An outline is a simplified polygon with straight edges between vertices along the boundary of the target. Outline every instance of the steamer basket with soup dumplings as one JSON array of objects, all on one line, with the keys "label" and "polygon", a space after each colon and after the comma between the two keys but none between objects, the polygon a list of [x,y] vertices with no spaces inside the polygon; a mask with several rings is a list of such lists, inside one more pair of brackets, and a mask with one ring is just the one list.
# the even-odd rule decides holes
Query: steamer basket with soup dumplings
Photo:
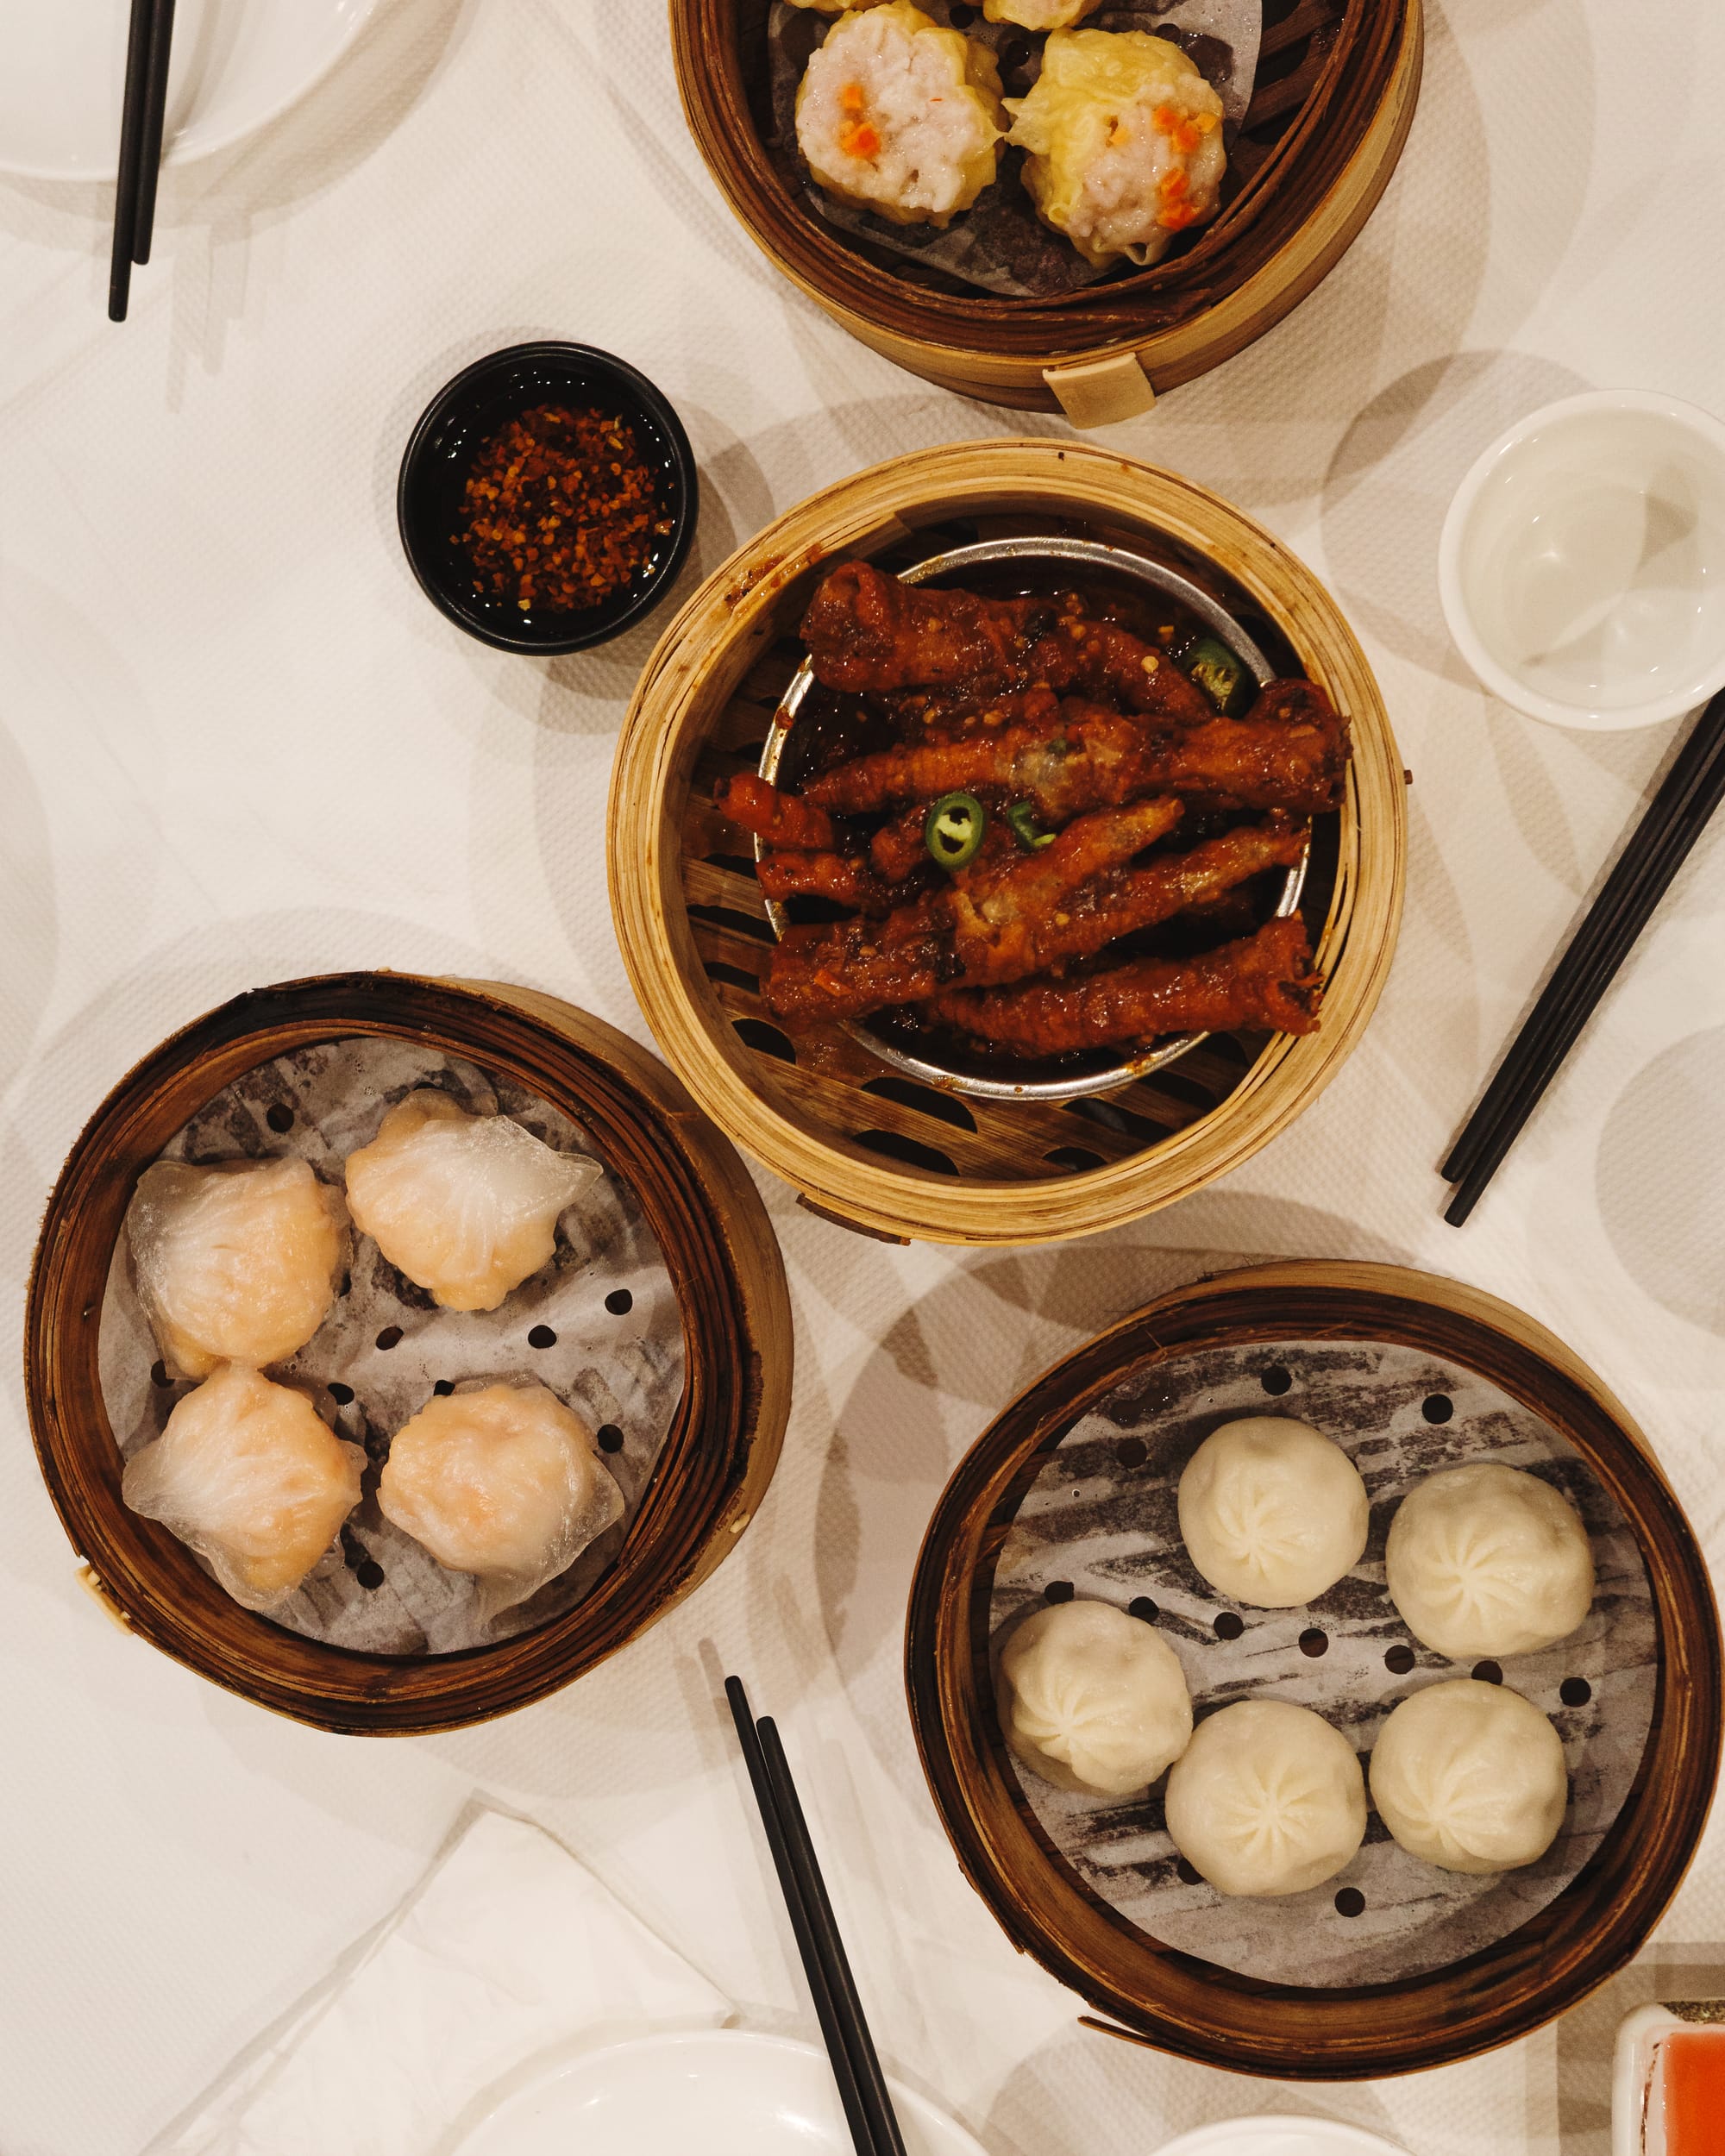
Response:
[{"label": "steamer basket with soup dumplings", "polygon": [[[1063,411],[1081,427],[1105,423],[1147,409],[1155,394],[1201,374],[1251,343],[1314,289],[1357,236],[1396,168],[1417,103],[1423,43],[1420,0],[1266,0],[1260,32],[1256,5],[1220,10],[1257,53],[1240,53],[1228,82],[1227,166],[1216,214],[1180,234],[1177,246],[1143,268],[1128,258],[1107,269],[1020,275],[1019,248],[1040,229],[1020,191],[1016,147],[1004,152],[999,179],[943,234],[915,227],[913,243],[892,216],[847,214],[814,185],[799,153],[785,78],[832,22],[825,0],[671,0],[671,28],[680,87],[693,136],[734,213],[775,265],[855,336],[940,385],[1007,405]],[[1043,38],[945,0],[925,0],[929,17],[985,45],[1007,96],[1026,91],[1044,60]],[[1215,23],[1217,9],[1195,10],[1188,32],[1179,8],[1108,4],[1082,18],[1088,30],[1172,32],[1213,74],[1222,63],[1198,16]],[[987,282],[975,281],[976,254],[987,266]]]},{"label": "steamer basket with soup dumplings", "polygon": [[[919,452],[852,476],[789,511],[737,553],[692,597],[649,660],[619,738],[607,824],[612,915],[636,993],[665,1054],[699,1102],[733,1140],[796,1186],[812,1210],[888,1239],[1011,1244],[1087,1233],[1132,1219],[1191,1193],[1251,1156],[1314,1099],[1362,1034],[1388,973],[1400,916],[1405,847],[1404,771],[1375,680],[1348,627],[1317,578],[1239,512],[1188,479],[1087,446],[997,441]],[[1062,592],[1086,572],[1058,553],[1071,540],[1098,542],[1174,574],[1216,618],[1235,621],[1282,675],[1307,675],[1352,724],[1352,755],[1336,808],[1316,818],[1298,909],[1327,987],[1315,1032],[1217,1030],[1162,1069],[1154,1050],[1095,1098],[1000,1081],[987,1098],[880,1056],[838,1025],[792,1031],[771,1020],[762,995],[775,934],[746,835],[714,806],[714,786],[755,772],[804,654],[797,633],[812,595],[834,566],[859,556],[892,572],[1005,538],[1017,541],[1011,591]],[[1141,625],[1146,637],[1170,627],[1154,612]],[[961,589],[978,572],[953,569]]]},{"label": "steamer basket with soup dumplings", "polygon": [[[31,1279],[26,1336],[26,1391],[41,1470],[91,1590],[116,1620],[200,1674],[273,1711],[339,1733],[409,1733],[464,1726],[543,1698],[625,1645],[701,1583],[736,1545],[771,1479],[789,1407],[792,1336],[782,1265],[763,1207],[739,1160],[662,1065],[599,1020],[525,988],[361,972],[278,985],[240,997],[172,1037],[120,1082],[83,1131],[51,1196]],[[155,1240],[156,1217],[219,1163],[223,1200],[254,1164],[285,1160],[304,1181],[306,1163],[348,1238],[334,1263],[320,1237],[325,1211],[295,1215],[321,1276],[309,1316],[279,1297],[260,1331],[257,1310],[186,1293]],[[493,1272],[473,1275],[472,1208],[434,1250],[387,1219],[405,1195],[400,1148],[430,1123],[435,1139],[474,1135],[482,1160],[501,1150],[510,1206],[536,1178],[549,1189],[536,1222],[505,1221],[518,1245],[480,1238]],[[300,1462],[330,1456],[299,1557],[239,1542],[268,1511],[220,1513],[246,1494],[220,1484],[221,1430],[227,1395],[278,1420],[242,1433],[273,1474],[285,1441]],[[491,1442],[524,1494],[503,1546],[482,1503],[467,1511],[463,1462]],[[200,1347],[160,1321],[165,1292],[193,1332],[241,1326],[213,1377]],[[390,1445],[414,1421],[413,1475],[391,1495]],[[222,1285],[220,1248],[191,1286]],[[214,1519],[229,1540],[190,1548]],[[236,1229],[231,1206],[213,1222],[218,1243]],[[346,1170],[369,1147],[370,1185]]]},{"label": "steamer basket with soup dumplings", "polygon": [[[1701,1551],[1640,1432],[1580,1359],[1520,1312],[1457,1282],[1375,1264],[1283,1263],[1230,1274],[1169,1294],[1051,1369],[1000,1416],[961,1464],[934,1512],[913,1584],[906,1647],[910,1709],[932,1794],[963,1869],[1012,1940],[1095,2008],[1095,2028],[1221,2067],[1288,2078],[1376,2078],[1452,2062],[1527,2034],[1574,2004],[1634,1955],[1672,1896],[1701,1837],[1720,1764],[1722,1654],[1717,1614]],[[1214,1745],[1189,1745],[1169,1775],[1119,1797],[1101,1794],[1132,1716],[1092,1719],[1090,1749],[1068,1748],[1091,1777],[1088,1794],[1028,1765],[1021,1655],[1000,1660],[1019,1623],[1089,1602],[1155,1629],[1184,1665],[1198,1733],[1274,1708],[1334,1750],[1355,1815],[1298,1891],[1272,1891],[1256,1852],[1232,1846]],[[1452,1469],[1488,1461],[1528,1476],[1585,1530],[1595,1570],[1592,1605],[1576,1630],[1538,1651],[1458,1666],[1421,1643],[1385,1589],[1385,1535],[1404,1497]],[[1199,1445],[1239,1418],[1304,1420],[1348,1455],[1371,1499],[1364,1555],[1310,1605],[1273,1608],[1226,1601],[1198,1570],[1182,1535],[1176,1489]],[[1462,1869],[1403,1806],[1433,1727],[1457,1713],[1516,1742],[1517,1789],[1553,1809],[1533,1839],[1491,1871]],[[1424,1721],[1379,1769],[1371,1758],[1398,1706],[1425,1699]],[[1349,1750],[1385,1796],[1359,1828],[1360,1776]],[[1045,1667],[1033,1708],[1058,1722]],[[1201,1783],[1209,1808],[1195,1831],[1189,1797]],[[1568,1776],[1550,1781],[1554,1732]]]}]

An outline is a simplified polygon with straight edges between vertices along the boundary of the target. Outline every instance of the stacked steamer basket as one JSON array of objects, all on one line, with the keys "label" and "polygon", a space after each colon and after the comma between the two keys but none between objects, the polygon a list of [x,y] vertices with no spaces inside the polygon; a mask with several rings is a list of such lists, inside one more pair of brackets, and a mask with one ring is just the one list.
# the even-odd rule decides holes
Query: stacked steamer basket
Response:
[{"label": "stacked steamer basket", "polygon": [[[1314,1100],[1361,1036],[1387,975],[1400,917],[1405,849],[1404,773],[1371,668],[1326,591],[1271,536],[1195,483],[1088,447],[1003,441],[920,452],[853,476],[794,509],[731,558],[691,599],[650,659],[620,736],[609,812],[611,898],[622,949],[639,1001],[665,1053],[699,1103],[735,1141],[797,1187],[809,1207],[876,1236],[985,1244],[1049,1239],[1099,1231],[1182,1198],[1249,1157]],[[801,654],[795,629],[824,570],[854,555],[896,568],[979,539],[1015,533],[1101,540],[1167,562],[1221,597],[1295,672],[1317,681],[1352,724],[1353,757],[1340,814],[1321,818],[1301,906],[1327,986],[1320,1031],[1306,1036],[1212,1036],[1177,1062],[1104,1098],[1060,1101],[983,1100],[904,1078],[847,1037],[792,1037],[766,1019],[758,992],[774,935],[742,835],[713,813],[713,780],[754,767]]]},{"label": "stacked steamer basket", "polygon": [[[1107,2017],[1097,2026],[1222,2068],[1289,2078],[1372,2078],[1443,2065],[1526,2035],[1577,2002],[1634,1955],[1671,1900],[1698,1844],[1713,1794],[1721,1749],[1721,1642],[1714,1596],[1694,1536],[1640,1433],[1598,1379],[1565,1346],[1516,1310],[1460,1284],[1383,1265],[1288,1263],[1239,1271],[1170,1293],[1079,1351],[1007,1407],[962,1463],[933,1514],[913,1583],[906,1644],[910,1706],[925,1772],[961,1865],[1010,1937]],[[990,1651],[1020,1608],[1082,1595],[1112,1602],[1177,1641],[1198,1717],[1236,1697],[1275,1697],[1314,1707],[1363,1753],[1392,1706],[1433,1681],[1468,1674],[1413,1643],[1382,1583],[1385,1528],[1402,1495],[1426,1474],[1494,1453],[1538,1469],[1570,1497],[1590,1532],[1598,1588],[1583,1627],[1553,1647],[1471,1672],[1529,1697],[1563,1738],[1571,1785],[1564,1830],[1536,1865],[1480,1878],[1417,1864],[1374,1822],[1348,1867],[1306,1893],[1254,1902],[1218,1895],[1177,1859],[1164,1827],[1160,1783],[1137,1799],[1061,1806],[1013,1764],[997,1717]],[[1232,1415],[1308,1416],[1349,1451],[1372,1494],[1372,1527],[1364,1557],[1314,1606],[1214,1614],[1218,1596],[1190,1564],[1176,1522],[1174,1482],[1198,1441]]]},{"label": "stacked steamer basket", "polygon": [[[51,1197],[32,1275],[26,1332],[26,1383],[43,1475],[91,1588],[115,1619],[203,1676],[273,1711],[336,1732],[396,1734],[464,1727],[542,1698],[625,1645],[701,1583],[735,1545],[770,1481],[788,1411],[791,1380],[789,1307],[777,1244],[744,1168],[662,1065],[602,1022],[531,990],[363,972],[281,984],[238,998],[172,1037],[122,1081],[82,1132]],[[409,1655],[357,1651],[286,1629],[233,1601],[166,1528],[128,1509],[121,1496],[122,1456],[110,1420],[99,1341],[111,1263],[138,1176],[198,1113],[248,1073],[325,1044],[389,1042],[468,1062],[571,1120],[633,1201],[667,1270],[681,1321],[682,1392],[618,1553],[574,1607],[528,1631],[465,1651]]]},{"label": "stacked steamer basket", "polygon": [[900,258],[833,230],[805,202],[793,166],[773,154],[766,0],[671,0],[671,22],[681,91],[693,136],[737,216],[780,269],[851,333],[904,367],[947,388],[1007,405],[1067,411],[1078,425],[1104,424],[1147,409],[1156,393],[1200,375],[1252,342],[1314,289],[1358,234],[1395,169],[1414,116],[1422,58],[1421,0],[1267,0],[1256,87],[1232,150],[1221,214],[1188,246],[1156,266],[1045,300],[995,296],[929,272],[910,278]]}]

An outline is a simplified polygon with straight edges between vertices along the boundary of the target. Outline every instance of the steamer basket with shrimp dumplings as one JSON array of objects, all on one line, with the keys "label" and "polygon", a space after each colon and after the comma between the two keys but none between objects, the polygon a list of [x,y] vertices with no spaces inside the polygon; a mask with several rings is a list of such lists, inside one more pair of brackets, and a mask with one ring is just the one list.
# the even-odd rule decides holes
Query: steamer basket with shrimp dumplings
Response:
[{"label": "steamer basket with shrimp dumplings", "polygon": [[[1251,1156],[1314,1100],[1362,1034],[1388,973],[1400,916],[1406,833],[1403,768],[1371,670],[1327,592],[1270,535],[1193,481],[1083,446],[1008,441],[952,446],[899,458],[837,484],[784,515],[720,567],[687,604],[649,661],[619,738],[607,825],[612,912],[630,980],[664,1053],[704,1108],[736,1143],[794,1184],[813,1210],[878,1237],[985,1244],[1053,1239],[1113,1225],[1184,1197]],[[1351,724],[1352,755],[1339,809],[1317,817],[1302,878],[1278,882],[1267,904],[1298,909],[1326,988],[1316,1032],[1214,1032],[1177,1055],[1107,1055],[1044,1085],[969,1083],[961,1062],[880,1051],[884,1036],[839,1024],[787,1031],[765,1012],[760,989],[776,935],[748,837],[714,808],[713,785],[757,769],[805,655],[796,632],[812,592],[834,564],[858,556],[892,572],[957,555],[948,586],[999,573],[1018,591],[1057,593],[1089,572],[1098,543],[1163,574],[1277,674],[1309,677]]]},{"label": "steamer basket with shrimp dumplings", "polygon": [[[933,1513],[913,1584],[905,1652],[912,1718],[932,1791],[963,1868],[1011,1939],[1097,2009],[1096,2028],[1218,2066],[1287,2078],[1367,2078],[1451,2063],[1527,2034],[1575,2004],[1636,1953],[1674,1894],[1704,1829],[1721,1748],[1721,1638],[1711,1586],[1695,1538],[1642,1435],[1597,1377],[1556,1338],[1511,1307],[1456,1282],[1383,1265],[1287,1263],[1228,1274],[1170,1293],[1052,1368],[995,1420],[957,1470]],[[1216,1891],[1170,1839],[1167,1781],[1119,1799],[1068,1794],[1019,1762],[1003,1735],[999,1651],[1021,1617],[1073,1601],[1101,1601],[1152,1627],[1182,1662],[1197,1725],[1245,1700],[1312,1710],[1366,1764],[1396,1707],[1457,1677],[1521,1695],[1559,1738],[1568,1788],[1556,1839],[1532,1862],[1484,1874],[1443,1869],[1400,1846],[1375,1812],[1346,1865],[1301,1892]],[[1430,1475],[1488,1460],[1532,1476],[1566,1498],[1588,1534],[1596,1584],[1579,1628],[1543,1649],[1458,1669],[1413,1636],[1384,1585],[1384,1539],[1400,1501]],[[1181,1533],[1176,1494],[1187,1461],[1217,1427],[1265,1413],[1308,1421],[1343,1450],[1364,1482],[1371,1511],[1364,1556],[1312,1604],[1276,1609],[1229,1604],[1197,1570]]]},{"label": "steamer basket with shrimp dumplings", "polygon": [[[771,1479],[789,1407],[791,1329],[782,1266],[765,1213],[743,1164],[661,1064],[599,1019],[525,988],[363,972],[280,984],[242,996],[172,1036],[117,1085],[79,1137],[51,1196],[32,1274],[25,1335],[27,1397],[41,1468],[91,1593],[114,1620],[202,1676],[271,1710],[336,1732],[393,1735],[461,1727],[543,1698],[627,1644],[702,1582],[736,1545]],[[128,1219],[141,1175],[166,1159],[179,1177],[280,1161],[340,1201],[346,1166],[408,1095],[423,1103],[426,1088],[500,1125],[487,1142],[568,1156],[580,1191],[503,1299],[429,1294],[367,1234],[348,1240],[314,1333],[266,1367],[264,1391],[317,1434],[326,1425],[361,1476],[338,1507],[339,1532],[290,1592],[244,1604],[168,1526],[135,1509],[129,1467],[200,1389],[166,1362],[139,1296],[140,1256]],[[499,1385],[577,1432],[595,1505],[585,1545],[492,1608],[492,1587],[379,1499],[392,1443],[407,1422],[458,1410],[461,1394]]]}]

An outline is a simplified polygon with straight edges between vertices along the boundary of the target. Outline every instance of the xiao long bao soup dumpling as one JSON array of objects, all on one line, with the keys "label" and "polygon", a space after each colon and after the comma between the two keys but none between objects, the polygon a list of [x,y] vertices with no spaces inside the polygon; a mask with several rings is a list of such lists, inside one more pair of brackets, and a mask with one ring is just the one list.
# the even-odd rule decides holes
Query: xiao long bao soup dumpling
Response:
[{"label": "xiao long bao soup dumpling", "polygon": [[1567,1774],[1562,1743],[1550,1720],[1523,1696],[1504,1686],[1463,1679],[1440,1683],[1406,1699],[1389,1715],[1372,1752],[1370,1770],[1371,1799],[1396,1842],[1414,1857],[1452,1871],[1484,1876],[1533,1863],[1549,1848],[1562,1826],[1567,1803]]},{"label": "xiao long bao soup dumpling", "polygon": [[524,1600],[560,1573],[624,1511],[622,1493],[600,1459],[588,1426],[543,1384],[496,1384],[434,1397],[395,1434],[380,1479],[378,1501],[384,1515],[450,1570],[475,1576],[481,1582],[481,1607],[492,1615]]},{"label": "xiao long bao soup dumpling", "polygon": [[1009,104],[1015,115],[1009,140],[1026,152],[1024,180],[1042,218],[1099,267],[1126,258],[1142,266],[1157,261],[1181,231],[1214,215],[1226,166],[1221,99],[1176,44],[1146,32],[1057,29],[1046,41],[1040,75],[1027,96]]},{"label": "xiao long bao soup dumpling", "polygon": [[1364,1483],[1348,1456],[1323,1433],[1294,1419],[1253,1416],[1223,1426],[1204,1440],[1183,1470],[1178,1488],[1178,1518],[1187,1551],[1200,1574],[1220,1595],[1252,1607],[1283,1609],[1310,1602],[1335,1585],[1364,1555],[1369,1532],[1369,1500]]},{"label": "xiao long bao soup dumpling", "polygon": [[245,1607],[267,1614],[304,1580],[333,1545],[342,1524],[360,1500],[364,1454],[359,1446],[337,1439],[303,1394],[238,1365],[224,1365],[174,1406],[160,1437],[133,1455],[122,1470],[122,1495],[131,1510],[161,1522],[207,1562],[223,1588]]},{"label": "xiao long bao soup dumpling", "polygon": [[1565,1638],[1584,1622],[1592,1604],[1596,1576],[1587,1531],[1571,1504],[1559,1491],[1534,1475],[1492,1462],[1440,1471],[1417,1485],[1403,1500],[1391,1522],[1386,1548],[1386,1581],[1390,1599],[1414,1636],[1437,1652],[1456,1661],[1506,1658],[1540,1651]]},{"label": "xiao long bao soup dumpling", "polygon": [[443,1092],[423,1089],[410,1094],[386,1114],[375,1140],[348,1156],[345,1169],[348,1204],[356,1226],[373,1238],[386,1258],[447,1309],[490,1312],[553,1257],[557,1218],[602,1172],[596,1162],[557,1152],[505,1115],[471,1115]]},{"label": "xiao long bao soup dumpling", "polygon": [[1166,1826],[1177,1849],[1212,1886],[1226,1896],[1262,1897],[1296,1893],[1320,1884],[1344,1869],[1360,1848],[1367,1825],[1364,1783],[1358,1756],[1341,1733],[1310,1709],[1281,1701],[1241,1701],[1199,1722],[1190,1744],[1170,1775],[1166,1797]]},{"label": "xiao long bao soup dumpling", "polygon": [[204,1377],[223,1361],[261,1366],[290,1357],[310,1339],[329,1310],[345,1264],[348,1238],[340,1196],[321,1182],[304,1159],[282,1159],[199,1166],[159,1161],[141,1177],[125,1222],[141,1297],[166,1363],[179,1376]]},{"label": "xiao long bao soup dumpling", "polygon": [[1179,1661],[1162,1633],[1107,1602],[1076,1600],[1035,1610],[1013,1629],[1000,1656],[1000,1718],[1008,1745],[1017,1758],[1043,1778],[1070,1791],[1120,1798],[1141,1795],[1185,1749],[1194,1726],[1189,1691]]},{"label": "xiao long bao soup dumpling", "polygon": [[1007,120],[997,66],[987,47],[935,22],[908,0],[886,0],[888,3],[843,15],[810,59],[795,103],[798,144],[812,178],[828,194],[895,222],[944,228],[994,182]]}]

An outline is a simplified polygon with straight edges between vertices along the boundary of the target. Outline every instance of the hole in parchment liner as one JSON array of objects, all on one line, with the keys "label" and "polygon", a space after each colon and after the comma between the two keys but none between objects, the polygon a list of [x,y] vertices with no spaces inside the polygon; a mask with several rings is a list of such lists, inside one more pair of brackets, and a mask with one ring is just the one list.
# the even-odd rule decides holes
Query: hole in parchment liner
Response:
[{"label": "hole in parchment liner", "polygon": [[[1514,1930],[1555,1897],[1590,1858],[1630,1791],[1650,1727],[1658,1649],[1647,1576],[1632,1534],[1604,1489],[1549,1424],[1471,1371],[1412,1350],[1367,1341],[1260,1342],[1157,1363],[1123,1383],[1050,1450],[1005,1534],[989,1591],[990,1638],[997,1640],[1055,1578],[1137,1615],[1153,1605],[1159,1631],[1182,1660],[1200,1717],[1238,1699],[1276,1698],[1314,1708],[1340,1730],[1365,1764],[1384,1716],[1414,1690],[1470,1671],[1414,1649],[1383,1587],[1383,1542],[1398,1500],[1425,1475],[1471,1460],[1493,1458],[1540,1475],[1575,1501],[1590,1532],[1599,1585],[1584,1626],[1553,1649],[1504,1661],[1501,1678],[1551,1716],[1564,1742],[1573,1796],[1562,1833],[1538,1864],[1490,1878],[1446,1873],[1410,1857],[1388,1837],[1370,1838],[1344,1874],[1305,1894],[1270,1900],[1230,1899],[1184,1874],[1163,1824],[1163,1785],[1138,1804],[1068,1795],[1008,1759],[1028,1810],[1088,1896],[1099,1897],[1157,1940],[1251,1977],[1295,1986],[1387,1983],[1459,1961]],[[1361,1564],[1313,1606],[1249,1612],[1237,1639],[1220,1637],[1214,1593],[1193,1567],[1179,1535],[1176,1495],[1180,1472],[1201,1441],[1222,1423],[1263,1410],[1266,1374],[1289,1373],[1285,1411],[1333,1437],[1359,1467],[1371,1497],[1371,1537]],[[1358,1891],[1371,1923],[1339,1922],[1337,1896]],[[1120,1449],[1134,1438],[1149,1457],[1127,1470]],[[1441,1423],[1428,1420],[1425,1403],[1440,1395],[1452,1411]]]}]

